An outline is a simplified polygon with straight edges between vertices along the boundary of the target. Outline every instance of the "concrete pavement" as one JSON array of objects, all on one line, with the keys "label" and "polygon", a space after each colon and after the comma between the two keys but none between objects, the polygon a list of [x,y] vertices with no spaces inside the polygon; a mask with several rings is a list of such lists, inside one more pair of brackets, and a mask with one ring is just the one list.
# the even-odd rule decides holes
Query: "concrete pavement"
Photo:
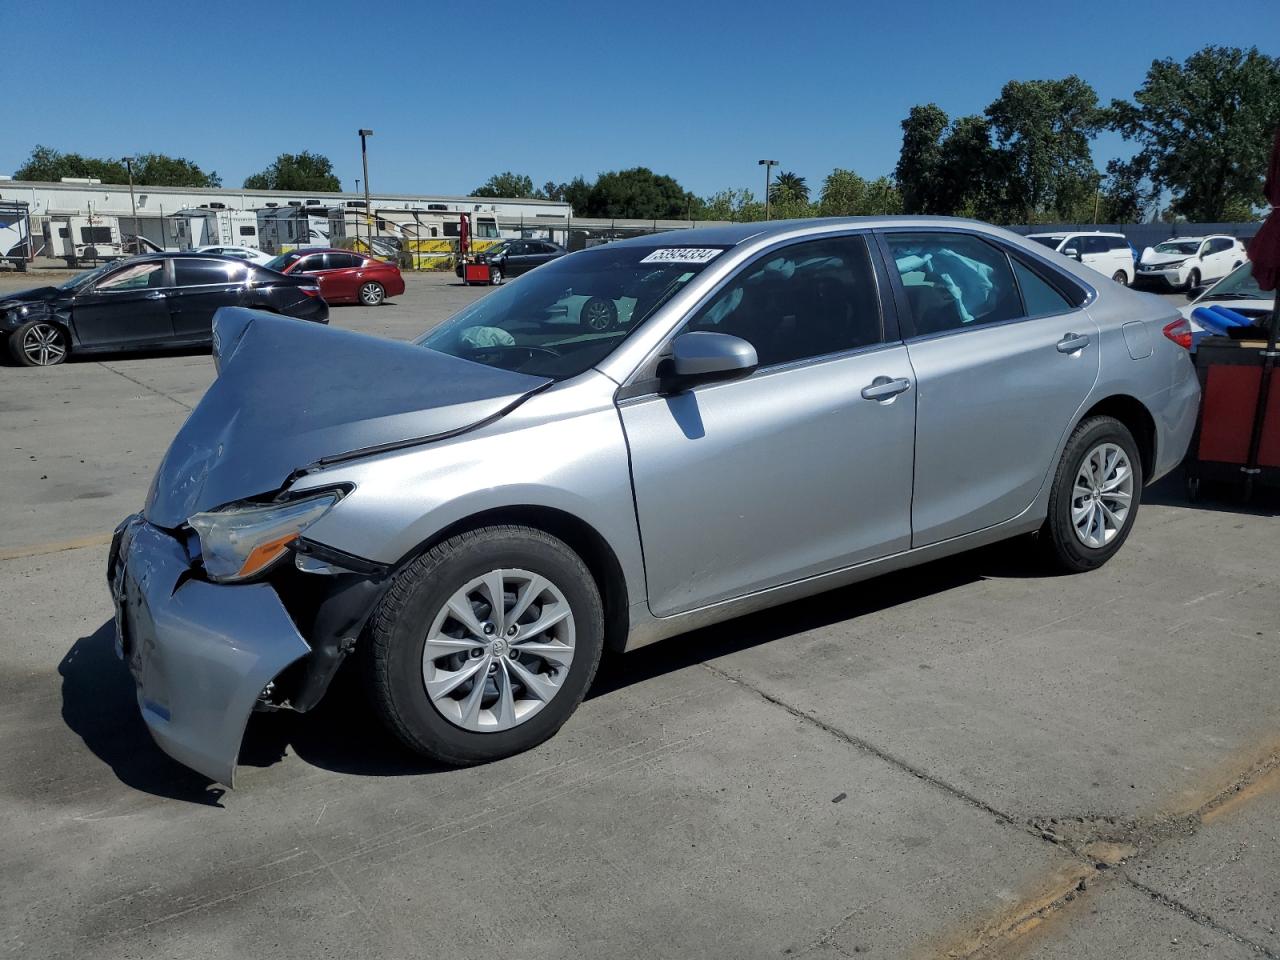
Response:
[{"label": "concrete pavement", "polygon": [[[435,770],[389,742],[348,676],[315,714],[255,716],[245,742],[239,790],[227,794],[159,754],[137,716],[129,676],[113,656],[102,537],[141,501],[160,454],[213,375],[207,355],[104,358],[43,371],[0,367],[0,598],[9,614],[0,626],[0,950],[3,957],[566,957],[1280,957],[1276,923],[1280,869],[1280,704],[1274,694],[1280,662],[1280,502],[1185,504],[1173,482],[1149,492],[1128,545],[1108,567],[1081,577],[1043,577],[1014,546],[992,548],[674,639],[610,662],[584,706],[555,739],[535,751],[482,769]],[[407,295],[382,309],[334,308],[333,325],[407,338],[481,293],[439,277],[411,277]]]}]

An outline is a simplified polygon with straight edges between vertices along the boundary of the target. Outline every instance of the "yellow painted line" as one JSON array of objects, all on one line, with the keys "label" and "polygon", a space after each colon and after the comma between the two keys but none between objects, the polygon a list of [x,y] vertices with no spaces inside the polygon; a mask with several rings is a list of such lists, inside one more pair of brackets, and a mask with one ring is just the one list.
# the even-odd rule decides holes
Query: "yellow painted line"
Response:
[{"label": "yellow painted line", "polygon": [[78,538],[12,548],[0,548],[0,561],[28,558],[90,547],[106,546],[110,544],[113,533],[99,533]]}]

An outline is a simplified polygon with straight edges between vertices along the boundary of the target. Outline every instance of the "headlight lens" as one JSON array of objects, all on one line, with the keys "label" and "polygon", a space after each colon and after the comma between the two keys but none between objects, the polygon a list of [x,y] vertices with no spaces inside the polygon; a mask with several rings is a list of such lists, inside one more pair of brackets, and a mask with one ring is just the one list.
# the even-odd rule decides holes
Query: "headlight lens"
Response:
[{"label": "headlight lens", "polygon": [[235,582],[245,580],[265,571],[288,552],[290,546],[304,530],[325,514],[343,495],[337,491],[328,491],[320,495],[278,504],[236,504],[214,511],[198,513],[188,518],[188,524],[198,533],[205,570],[210,579],[220,582]]},{"label": "headlight lens", "polygon": [[1186,259],[1180,259],[1182,260],[1168,261],[1162,264],[1161,265],[1161,269],[1174,269],[1179,268],[1186,263]]}]

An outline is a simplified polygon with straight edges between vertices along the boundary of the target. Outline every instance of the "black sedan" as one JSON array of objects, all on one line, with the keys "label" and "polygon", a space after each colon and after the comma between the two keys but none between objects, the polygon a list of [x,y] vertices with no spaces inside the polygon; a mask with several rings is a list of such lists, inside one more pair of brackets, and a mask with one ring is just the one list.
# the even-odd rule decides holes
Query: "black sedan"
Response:
[{"label": "black sedan", "polygon": [[222,306],[242,306],[327,324],[328,309],[314,277],[283,275],[236,258],[194,254],[169,253],[143,256],[108,264],[76,276],[59,286],[49,286],[5,295],[0,302],[0,336],[7,337],[11,355],[24,366],[46,366],[63,362],[69,354],[197,346],[211,343],[213,313]]},{"label": "black sedan", "polygon": [[[557,244],[545,240],[528,239],[504,241],[476,254],[476,262],[488,264],[490,272],[490,283],[499,284],[506,278],[516,276],[566,254],[566,250]],[[455,270],[456,276],[463,277],[463,269],[460,263]]]}]

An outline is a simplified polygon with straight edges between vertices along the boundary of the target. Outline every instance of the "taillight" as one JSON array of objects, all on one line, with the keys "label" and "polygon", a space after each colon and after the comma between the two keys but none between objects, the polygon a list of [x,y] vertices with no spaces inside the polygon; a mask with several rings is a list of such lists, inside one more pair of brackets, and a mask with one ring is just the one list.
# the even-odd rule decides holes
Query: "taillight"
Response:
[{"label": "taillight", "polygon": [[320,291],[318,287],[313,287],[305,286],[299,288],[302,293],[310,297],[319,297]]},{"label": "taillight", "polygon": [[1192,331],[1189,321],[1185,318],[1181,318],[1166,325],[1163,329],[1163,335],[1184,349],[1190,350],[1193,342]]}]

